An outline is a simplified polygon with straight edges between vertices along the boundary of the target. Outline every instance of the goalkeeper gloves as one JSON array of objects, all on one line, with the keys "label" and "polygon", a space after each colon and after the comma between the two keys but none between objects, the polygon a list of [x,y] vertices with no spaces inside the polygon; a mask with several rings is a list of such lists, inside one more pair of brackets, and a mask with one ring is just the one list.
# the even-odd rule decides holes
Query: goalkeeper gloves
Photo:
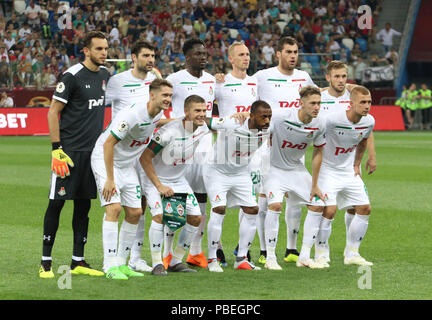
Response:
[{"label": "goalkeeper gloves", "polygon": [[52,160],[52,170],[56,175],[62,177],[60,178],[65,178],[65,177],[70,175],[70,171],[68,165],[72,167],[74,166],[74,164],[70,157],[63,151],[59,143],[53,143]]}]

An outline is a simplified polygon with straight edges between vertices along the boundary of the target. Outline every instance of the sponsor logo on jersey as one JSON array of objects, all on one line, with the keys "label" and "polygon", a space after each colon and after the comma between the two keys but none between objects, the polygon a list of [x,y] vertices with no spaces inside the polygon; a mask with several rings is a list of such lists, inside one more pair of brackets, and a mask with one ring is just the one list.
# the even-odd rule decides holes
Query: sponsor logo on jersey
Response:
[{"label": "sponsor logo on jersey", "polygon": [[150,139],[149,137],[144,141],[142,142],[138,140],[133,140],[131,144],[130,143],[130,147],[137,147],[148,144]]},{"label": "sponsor logo on jersey", "polygon": [[338,156],[336,155],[342,154],[346,154],[352,152],[356,149],[357,145],[355,145],[349,148],[337,147],[336,148],[335,155]]},{"label": "sponsor logo on jersey", "polygon": [[101,98],[96,100],[97,99],[90,99],[89,102],[89,109],[92,109],[93,107],[102,106],[104,102],[104,96],[101,96]]},{"label": "sponsor logo on jersey", "polygon": [[237,111],[238,112],[250,112],[250,110],[251,106],[237,106],[235,107]]},{"label": "sponsor logo on jersey", "polygon": [[280,107],[281,108],[294,108],[292,107],[299,108],[300,106],[300,99],[296,99],[295,101],[279,101]]},{"label": "sponsor logo on jersey", "polygon": [[288,148],[296,149],[301,150],[305,149],[306,148],[308,144],[304,142],[300,144],[293,144],[293,143],[289,141],[283,140],[283,145],[282,143],[281,149]]}]

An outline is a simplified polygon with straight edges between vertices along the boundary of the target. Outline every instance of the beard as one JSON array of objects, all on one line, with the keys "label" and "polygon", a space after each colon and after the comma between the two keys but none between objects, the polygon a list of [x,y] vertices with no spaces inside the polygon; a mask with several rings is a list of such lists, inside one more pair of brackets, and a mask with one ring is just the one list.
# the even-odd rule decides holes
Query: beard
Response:
[{"label": "beard", "polygon": [[336,84],[335,86],[332,82],[331,84],[331,86],[338,94],[342,94],[345,90],[346,86],[345,86],[341,89],[340,90]]},{"label": "beard", "polygon": [[153,68],[153,64],[151,67],[147,65],[141,66],[137,65],[137,70],[141,73],[145,73],[150,72]]},{"label": "beard", "polygon": [[104,62],[100,62],[95,59],[97,58],[94,58],[94,57],[90,55],[90,61],[95,65],[99,67],[100,66],[106,65],[105,64]]}]

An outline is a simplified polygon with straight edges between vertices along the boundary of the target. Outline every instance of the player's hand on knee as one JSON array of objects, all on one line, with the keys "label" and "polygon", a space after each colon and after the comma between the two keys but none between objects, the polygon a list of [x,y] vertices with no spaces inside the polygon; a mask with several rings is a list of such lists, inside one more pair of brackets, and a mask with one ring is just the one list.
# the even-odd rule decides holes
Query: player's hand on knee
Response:
[{"label": "player's hand on knee", "polygon": [[116,189],[115,184],[113,180],[107,180],[105,183],[102,193],[102,195],[105,200],[105,201],[109,202],[114,194],[117,192]]},{"label": "player's hand on knee", "polygon": [[52,151],[52,171],[58,176],[62,178],[66,178],[65,177],[70,175],[69,165],[73,168],[74,164],[71,158],[60,148],[59,148]]},{"label": "player's hand on knee", "polygon": [[170,197],[174,195],[174,191],[169,187],[164,185],[160,185],[157,189],[161,195],[162,194],[165,197]]}]

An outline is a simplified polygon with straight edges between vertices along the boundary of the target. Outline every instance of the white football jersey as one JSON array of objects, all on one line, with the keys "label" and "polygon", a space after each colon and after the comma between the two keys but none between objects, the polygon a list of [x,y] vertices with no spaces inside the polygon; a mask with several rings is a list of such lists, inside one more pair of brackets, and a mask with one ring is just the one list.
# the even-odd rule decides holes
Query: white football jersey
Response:
[{"label": "white football jersey", "polygon": [[326,145],[325,132],[325,121],[319,116],[311,120],[311,122],[306,124],[300,121],[298,114],[298,110],[292,109],[292,111],[272,118],[271,122],[272,144],[270,158],[270,164],[281,169],[293,169],[300,165],[303,165],[302,158],[304,156],[309,145],[312,144],[317,147]]},{"label": "white football jersey", "polygon": [[246,120],[242,125],[234,119],[230,119],[229,116],[224,118],[211,118],[210,128],[214,130],[218,130],[218,134],[216,142],[213,147],[213,158],[211,162],[211,166],[220,172],[228,175],[249,174],[248,166],[255,152],[264,144],[266,144],[269,136],[269,130],[262,131],[254,130],[250,130],[248,125],[250,120]]},{"label": "white football jersey", "polygon": [[114,146],[114,165],[118,167],[133,165],[141,154],[149,142],[157,123],[163,115],[163,110],[153,118],[148,115],[147,103],[139,103],[120,111],[105,130],[99,137],[96,143],[93,152],[94,159],[104,159],[104,153],[103,146],[109,135],[113,135],[119,142]]},{"label": "white football jersey", "polygon": [[350,108],[350,93],[346,88],[343,94],[339,97],[335,97],[331,95],[330,94],[328,89],[321,92],[321,101],[320,114],[322,115],[326,115],[339,110],[346,110]]},{"label": "white football jersey", "polygon": [[197,78],[192,75],[186,70],[182,70],[170,75],[166,78],[173,86],[172,109],[173,109],[172,116],[174,118],[180,118],[184,117],[184,100],[191,95],[197,95],[201,97],[206,101],[207,111],[206,117],[211,117],[215,95],[215,88],[216,82],[214,76],[204,71],[203,72],[201,77]]},{"label": "white football jersey", "polygon": [[170,122],[163,126],[155,133],[148,146],[156,155],[153,160],[153,164],[155,172],[159,179],[164,182],[175,183],[184,177],[186,166],[194,164],[194,156],[195,150],[201,140],[209,130],[206,124],[200,126],[193,132],[184,129],[182,118]]},{"label": "white football jersey", "polygon": [[119,111],[136,103],[147,103],[149,100],[149,87],[151,83],[157,77],[151,72],[147,72],[147,77],[143,80],[135,77],[132,73],[132,69],[122,72],[111,77],[108,82],[106,92],[106,103],[107,105],[111,104],[112,108],[111,110],[112,118],[113,119]]},{"label": "white football jersey", "polygon": [[355,124],[348,120],[346,113],[346,110],[340,110],[333,113],[331,117],[325,117],[326,131],[326,144],[323,149],[323,157],[322,166],[329,167],[338,170],[345,170],[349,171],[353,170],[356,148],[359,143],[364,139],[367,139],[372,132],[375,122],[373,116],[369,114],[361,118],[359,122]]},{"label": "white football jersey", "polygon": [[316,86],[307,72],[298,69],[294,69],[294,73],[290,76],[282,74],[277,67],[270,68],[258,71],[255,75],[258,81],[258,95],[260,100],[263,100],[270,104],[274,115],[292,108],[298,109],[300,106],[300,96],[299,92],[301,88],[309,85],[317,87]]},{"label": "white football jersey", "polygon": [[240,112],[249,112],[253,102],[257,100],[258,95],[257,88],[257,81],[256,77],[246,76],[245,80],[234,77],[231,73],[225,76],[225,83],[216,83],[216,97],[219,113],[219,117],[225,117]]}]

